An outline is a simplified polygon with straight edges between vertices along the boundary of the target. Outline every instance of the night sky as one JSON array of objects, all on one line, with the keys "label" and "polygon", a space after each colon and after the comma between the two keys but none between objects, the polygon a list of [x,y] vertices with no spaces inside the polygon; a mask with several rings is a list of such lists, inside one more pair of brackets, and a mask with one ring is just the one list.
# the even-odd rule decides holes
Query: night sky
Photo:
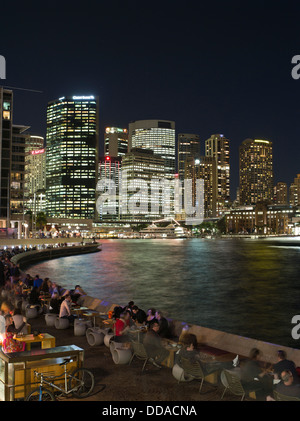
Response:
[{"label": "night sky", "polygon": [[214,133],[222,133],[231,140],[231,195],[234,200],[238,183],[238,147],[244,139],[250,137],[265,138],[273,142],[274,162],[274,181],[284,181],[289,185],[300,171],[299,156],[300,80],[292,79],[292,56],[300,54],[300,3],[295,1],[209,1],[118,1],[86,0],[82,2],[61,0],[49,2],[32,1],[22,2],[5,2],[1,7],[0,52],[6,59],[7,79],[0,81],[1,85],[38,90],[43,93],[16,90],[14,96],[14,123],[30,125],[32,133],[46,136],[46,107],[49,100],[68,95],[99,95],[100,113],[100,151],[103,151],[103,134],[105,126],[128,127],[129,121],[154,118],[175,120],[176,135],[181,132],[198,133],[202,141],[202,150],[204,154],[204,140]]}]

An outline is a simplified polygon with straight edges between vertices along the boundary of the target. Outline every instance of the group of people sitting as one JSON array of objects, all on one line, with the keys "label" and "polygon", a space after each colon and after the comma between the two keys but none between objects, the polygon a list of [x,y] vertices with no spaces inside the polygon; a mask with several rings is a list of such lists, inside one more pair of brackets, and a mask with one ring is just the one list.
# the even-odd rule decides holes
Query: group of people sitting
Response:
[{"label": "group of people sitting", "polygon": [[162,344],[160,339],[170,337],[170,330],[168,320],[163,316],[162,312],[153,308],[149,308],[146,312],[130,301],[127,306],[123,307],[118,306],[114,308],[112,317],[115,319],[114,328],[114,341],[126,343],[130,343],[133,337],[130,333],[131,329],[137,327],[141,328],[142,336],[140,336],[147,352],[150,357],[150,361],[157,367],[161,367],[161,363],[169,354]]}]

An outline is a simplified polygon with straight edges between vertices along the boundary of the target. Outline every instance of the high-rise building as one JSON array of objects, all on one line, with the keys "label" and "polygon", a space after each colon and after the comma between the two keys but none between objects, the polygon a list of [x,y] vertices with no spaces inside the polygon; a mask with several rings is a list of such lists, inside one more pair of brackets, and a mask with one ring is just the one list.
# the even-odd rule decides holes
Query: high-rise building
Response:
[{"label": "high-rise building", "polygon": [[209,137],[205,142],[205,156],[215,158],[216,162],[217,195],[216,198],[216,215],[219,216],[224,215],[225,209],[229,207],[230,199],[230,143],[229,139],[222,134],[214,134]]},{"label": "high-rise building", "polygon": [[119,204],[119,184],[121,176],[121,171],[122,157],[115,157],[105,156],[99,158],[99,171],[98,176],[96,209],[97,207],[97,221],[114,221],[120,219]]},{"label": "high-rise building", "polygon": [[10,180],[11,166],[12,144],[12,135],[13,113],[13,91],[0,87],[0,143],[0,194],[0,227],[5,228],[9,228],[10,208]]},{"label": "high-rise building", "polygon": [[239,147],[239,177],[240,199],[240,205],[251,205],[263,201],[273,201],[273,161],[272,142],[267,140],[259,139],[245,139]]},{"label": "high-rise building", "polygon": [[[31,211],[35,214],[39,212],[46,212],[46,148],[42,147],[43,143],[41,143],[39,149],[32,149],[27,146],[27,152],[25,156],[25,199],[26,197],[25,205],[26,209]],[[34,136],[30,136],[31,139]]]},{"label": "high-rise building", "polygon": [[[129,220],[136,222],[150,221],[154,218],[165,216],[170,216],[172,206],[171,189],[168,190],[170,181],[165,178],[165,161],[160,155],[156,155],[153,151],[148,149],[132,148],[131,151],[122,158],[122,175],[120,185],[120,214],[122,220]],[[168,191],[166,193],[165,187]],[[164,184],[165,180],[167,184]]]},{"label": "high-rise building", "polygon": [[128,150],[131,151],[131,148],[138,148],[153,151],[155,155],[159,155],[164,159],[165,175],[169,180],[174,180],[175,170],[175,121],[159,120],[140,120],[129,123],[129,131]]},{"label": "high-rise building", "polygon": [[47,129],[46,144],[47,148],[46,163],[46,174],[47,184],[46,195],[48,216],[60,218],[82,218],[93,219],[95,215],[95,195],[97,179],[98,145],[98,99],[93,96],[73,96],[71,97],[63,97],[48,103],[47,112]]},{"label": "high-rise building", "polygon": [[199,159],[201,154],[200,147],[200,140],[199,135],[195,134],[180,133],[178,136],[178,172],[180,180],[184,180],[185,169],[188,161],[191,159]]},{"label": "high-rise building", "polygon": [[106,156],[115,157],[121,157],[125,155],[128,151],[128,131],[126,128],[108,127],[105,129],[104,144],[104,151]]},{"label": "high-rise building", "polygon": [[[192,179],[192,192],[187,192],[185,188],[185,201],[189,200],[191,201],[190,205],[194,207],[197,206],[197,195],[196,184],[197,180],[203,180],[203,189],[202,194],[204,194],[203,202],[204,208],[204,218],[216,217],[216,207],[218,190],[217,181],[217,174],[216,169],[217,163],[215,157],[201,156],[195,160],[192,159],[186,164],[185,179]],[[186,216],[189,217],[186,208],[185,210]]]},{"label": "high-rise building", "polygon": [[297,174],[297,176],[294,180],[293,183],[291,183],[289,191],[289,197],[290,197],[289,201],[292,206],[299,206],[300,204],[300,174]]},{"label": "high-rise building", "polygon": [[274,188],[274,203],[278,205],[284,205],[288,204],[288,197],[287,188],[287,184],[283,182],[278,182]]},{"label": "high-rise building", "polygon": [[16,214],[24,214],[25,192],[25,147],[27,140],[30,135],[26,132],[31,127],[27,126],[17,125],[13,124],[12,135],[12,148],[11,171],[10,194],[10,203],[11,217]]}]

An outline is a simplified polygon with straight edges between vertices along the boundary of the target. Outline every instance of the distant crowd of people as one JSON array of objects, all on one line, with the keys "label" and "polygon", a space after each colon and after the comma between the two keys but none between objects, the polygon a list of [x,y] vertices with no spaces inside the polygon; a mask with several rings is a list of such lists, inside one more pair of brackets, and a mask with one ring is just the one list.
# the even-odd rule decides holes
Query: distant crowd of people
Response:
[{"label": "distant crowd of people", "polygon": [[[24,251],[21,249],[16,248],[12,250],[0,250],[0,292],[4,291],[8,293],[2,303],[0,313],[0,338],[2,341],[2,350],[5,352],[15,352],[24,350],[24,342],[14,340],[13,335],[20,333],[27,333],[27,326],[26,317],[22,315],[21,306],[23,298],[31,306],[37,307],[38,312],[42,307],[44,298],[49,298],[49,312],[70,320],[74,319],[71,309],[72,304],[76,304],[79,297],[86,295],[86,292],[82,289],[80,285],[75,285],[74,289],[67,290],[48,278],[42,279],[37,273],[34,277],[28,273],[23,273],[20,269],[18,264],[14,264],[11,259],[15,255]],[[11,299],[7,298],[8,294]]]}]

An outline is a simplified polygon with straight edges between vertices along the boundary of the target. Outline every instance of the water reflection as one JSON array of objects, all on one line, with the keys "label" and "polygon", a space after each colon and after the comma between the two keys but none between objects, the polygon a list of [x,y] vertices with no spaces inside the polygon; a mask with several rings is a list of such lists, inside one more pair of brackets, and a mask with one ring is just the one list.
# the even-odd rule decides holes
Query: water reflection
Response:
[{"label": "water reflection", "polygon": [[298,313],[298,292],[300,247],[275,247],[256,240],[233,240],[225,239],[213,240],[191,239],[185,240],[103,240],[103,249],[100,253],[80,256],[67,257],[41,263],[27,270],[32,274],[38,273],[42,276],[48,276],[68,288],[73,288],[78,282],[92,296],[123,305],[132,299],[145,310],[152,306],[162,310],[170,317],[208,327],[284,345],[300,348],[297,343],[291,336],[291,318]]}]

